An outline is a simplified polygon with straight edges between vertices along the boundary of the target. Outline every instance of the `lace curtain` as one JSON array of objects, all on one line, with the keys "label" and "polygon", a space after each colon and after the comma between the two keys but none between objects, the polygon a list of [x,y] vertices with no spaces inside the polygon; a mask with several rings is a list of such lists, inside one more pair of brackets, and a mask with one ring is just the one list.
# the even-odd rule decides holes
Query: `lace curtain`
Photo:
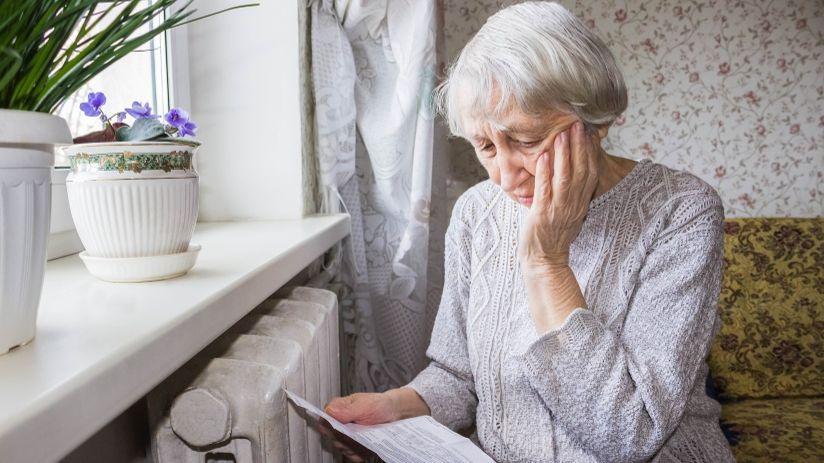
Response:
[{"label": "lace curtain", "polygon": [[352,234],[343,245],[342,264],[335,282],[346,288],[341,303],[343,337],[342,372],[345,392],[383,390],[405,384],[425,366],[425,351],[441,294],[443,267],[442,243],[449,209],[446,198],[446,162],[435,154],[443,151],[444,130],[435,122],[431,104],[432,89],[435,85],[439,44],[437,38],[438,8],[435,0],[318,0],[310,3],[312,77],[315,105],[315,147],[325,212],[349,211],[352,219]]}]

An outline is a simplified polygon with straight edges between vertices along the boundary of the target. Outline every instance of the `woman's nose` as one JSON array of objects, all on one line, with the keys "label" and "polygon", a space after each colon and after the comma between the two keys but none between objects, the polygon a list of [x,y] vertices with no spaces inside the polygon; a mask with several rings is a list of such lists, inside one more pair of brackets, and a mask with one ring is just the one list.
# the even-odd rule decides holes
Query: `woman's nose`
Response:
[{"label": "woman's nose", "polygon": [[507,192],[511,192],[521,184],[524,171],[523,161],[521,156],[517,155],[500,153],[497,157],[500,176],[501,188]]}]

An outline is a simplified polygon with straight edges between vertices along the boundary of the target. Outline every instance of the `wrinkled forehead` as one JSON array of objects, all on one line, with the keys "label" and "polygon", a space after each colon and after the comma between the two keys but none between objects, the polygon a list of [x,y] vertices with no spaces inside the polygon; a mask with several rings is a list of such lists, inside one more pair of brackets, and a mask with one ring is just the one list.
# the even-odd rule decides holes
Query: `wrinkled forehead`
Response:
[{"label": "wrinkled forehead", "polygon": [[529,113],[521,109],[517,103],[512,99],[505,104],[499,104],[500,94],[493,91],[491,97],[486,100],[478,98],[475,93],[465,87],[461,87],[458,92],[456,109],[458,110],[460,120],[461,136],[473,142],[491,138],[493,134],[502,134],[514,136],[527,136],[532,137],[545,135],[556,126],[571,123],[566,121],[575,118],[571,114],[558,110],[548,109],[542,113]]},{"label": "wrinkled forehead", "polygon": [[495,81],[490,79],[472,79],[467,76],[455,82],[452,110],[456,112],[460,135],[469,140],[480,137],[488,138],[494,132],[509,134],[524,134],[535,135],[547,132],[553,125],[562,124],[576,117],[568,111],[558,108],[550,107],[539,110],[525,110],[512,92],[503,91]]},{"label": "wrinkled forehead", "polygon": [[502,130],[506,128],[501,117],[504,113],[518,111],[513,98],[509,98],[506,102],[501,101],[501,92],[499,87],[495,82],[486,83],[481,79],[463,78],[458,81],[454,93],[454,98],[452,110],[455,111],[463,136],[467,137],[472,134],[494,130]]},{"label": "wrinkled forehead", "polygon": [[531,116],[523,113],[515,113],[511,112],[496,118],[479,116],[475,117],[468,115],[464,118],[464,136],[467,140],[475,142],[491,138],[495,135],[507,135],[515,137],[522,136],[527,136],[531,137],[545,135],[550,129],[552,125],[552,119],[548,117]]}]

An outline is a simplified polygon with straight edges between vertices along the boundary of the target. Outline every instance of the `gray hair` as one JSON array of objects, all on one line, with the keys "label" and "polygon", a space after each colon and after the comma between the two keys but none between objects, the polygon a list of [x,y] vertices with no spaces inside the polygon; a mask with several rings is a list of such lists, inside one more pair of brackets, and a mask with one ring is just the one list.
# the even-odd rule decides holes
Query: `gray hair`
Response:
[{"label": "gray hair", "polygon": [[[621,71],[608,47],[576,17],[561,5],[553,2],[527,2],[505,8],[489,18],[480,30],[467,44],[450,68],[446,80],[436,89],[435,101],[439,111],[447,120],[453,135],[465,136],[462,124],[463,111],[469,110],[472,116],[494,119],[514,106],[528,114],[537,115],[545,114],[549,110],[572,112],[589,128],[610,125],[627,108],[627,91]],[[459,93],[469,98],[459,98]]]}]

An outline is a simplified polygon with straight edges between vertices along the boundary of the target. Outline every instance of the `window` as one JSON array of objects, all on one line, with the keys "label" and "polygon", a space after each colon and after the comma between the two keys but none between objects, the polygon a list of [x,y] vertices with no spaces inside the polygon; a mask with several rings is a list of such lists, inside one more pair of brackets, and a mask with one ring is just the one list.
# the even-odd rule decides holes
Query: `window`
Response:
[{"label": "window", "polygon": [[[167,47],[165,34],[161,34],[150,42],[110,66],[100,74],[92,79],[66,100],[55,113],[67,120],[72,136],[79,136],[102,128],[100,119],[86,116],[79,108],[80,103],[86,101],[89,92],[104,92],[108,100],[102,110],[110,116],[130,106],[133,101],[148,102],[156,114],[164,114],[169,108],[169,90],[166,51]],[[55,162],[56,167],[66,167],[68,162],[58,151]],[[152,0],[145,0],[149,5]],[[156,23],[160,22],[161,18],[157,18]],[[150,27],[144,26],[143,31]]]}]

